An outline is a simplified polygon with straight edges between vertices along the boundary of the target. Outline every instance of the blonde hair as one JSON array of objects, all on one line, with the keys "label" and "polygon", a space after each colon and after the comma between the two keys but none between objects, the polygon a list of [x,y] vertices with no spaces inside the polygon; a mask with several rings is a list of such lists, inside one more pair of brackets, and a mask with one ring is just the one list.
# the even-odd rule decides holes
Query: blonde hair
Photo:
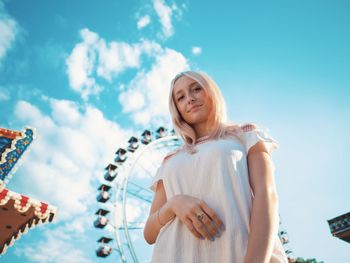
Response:
[{"label": "blonde hair", "polygon": [[174,128],[179,137],[183,139],[184,143],[183,147],[190,153],[196,153],[195,145],[197,140],[194,129],[183,119],[176,106],[173,95],[173,90],[176,82],[181,76],[186,76],[194,80],[206,90],[213,103],[213,129],[208,139],[218,139],[220,138],[234,136],[239,139],[238,134],[241,130],[241,125],[226,121],[227,115],[225,101],[216,82],[205,73],[203,72],[185,71],[176,75],[171,82],[169,97],[169,108]]}]

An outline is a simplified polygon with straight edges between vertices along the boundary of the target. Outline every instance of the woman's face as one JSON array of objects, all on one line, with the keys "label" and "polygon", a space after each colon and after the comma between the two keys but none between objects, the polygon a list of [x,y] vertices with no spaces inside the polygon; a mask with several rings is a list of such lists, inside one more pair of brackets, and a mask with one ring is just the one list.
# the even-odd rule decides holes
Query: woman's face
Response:
[{"label": "woman's face", "polygon": [[192,79],[186,76],[181,76],[175,83],[173,91],[173,98],[178,110],[182,117],[188,124],[192,126],[201,123],[208,122],[212,109],[212,101],[207,92],[199,83]]}]

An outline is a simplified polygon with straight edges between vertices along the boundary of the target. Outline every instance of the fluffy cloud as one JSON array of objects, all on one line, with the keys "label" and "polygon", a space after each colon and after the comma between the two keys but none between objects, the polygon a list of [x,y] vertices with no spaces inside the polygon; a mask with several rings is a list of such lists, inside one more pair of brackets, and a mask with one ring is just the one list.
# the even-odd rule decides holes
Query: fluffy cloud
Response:
[{"label": "fluffy cloud", "polygon": [[167,38],[173,35],[174,33],[174,29],[172,23],[172,17],[174,10],[178,10],[177,6],[174,4],[170,7],[165,4],[163,0],[153,0],[153,6],[159,18],[160,22],[161,23],[164,37]]},{"label": "fluffy cloud", "polygon": [[9,49],[11,48],[18,33],[19,29],[17,22],[8,15],[5,10],[4,6],[2,2],[0,2],[0,63],[5,56]]},{"label": "fluffy cloud", "polygon": [[150,21],[150,16],[146,15],[140,18],[139,19],[137,22],[137,28],[140,29],[144,28],[145,27],[150,24],[151,20]]},{"label": "fluffy cloud", "polygon": [[97,34],[87,29],[83,29],[80,33],[82,41],[75,46],[66,61],[68,78],[71,88],[81,94],[83,99],[87,100],[90,95],[97,95],[103,90],[102,86],[98,83],[98,77],[111,82],[112,78],[117,76],[128,68],[139,68],[141,55],[153,56],[161,51],[161,47],[156,43],[152,41],[141,39],[140,43],[129,44],[125,42],[119,42],[115,41],[107,42]]},{"label": "fluffy cloud", "polygon": [[[15,253],[20,255],[24,254],[26,258],[31,259],[31,261],[41,263],[53,263],[57,262],[72,263],[91,263],[93,262],[86,257],[86,252],[76,247],[75,243],[73,243],[65,228],[61,227],[54,230],[46,230],[44,240],[40,241],[36,244],[29,244],[22,249],[17,246]],[[45,249],[40,249],[40,253],[38,253],[38,248],[43,248]]]},{"label": "fluffy cloud", "polygon": [[202,50],[201,47],[194,46],[193,48],[192,46],[192,54],[197,55],[201,54]]},{"label": "fluffy cloud", "polygon": [[106,43],[102,38],[98,46],[99,60],[99,64],[97,70],[98,76],[102,77],[110,82],[113,75],[115,76],[123,71],[128,68],[140,68],[140,55],[144,52],[142,44],[130,44],[123,42],[114,42]]},{"label": "fluffy cloud", "polygon": [[83,99],[87,99],[89,95],[97,94],[102,91],[102,87],[96,84],[96,80],[92,77],[94,66],[95,66],[96,56],[95,51],[98,39],[98,35],[84,28],[81,32],[81,37],[83,38],[83,42],[77,44],[68,58],[66,62],[67,66],[67,71],[69,78],[69,82],[72,89],[80,93]]},{"label": "fluffy cloud", "polygon": [[[189,67],[187,60],[182,54],[174,50],[166,48],[160,55],[156,57],[155,62],[149,71],[140,71],[127,85],[126,91],[121,92],[119,96],[119,101],[123,108],[124,112],[130,112],[132,118],[137,125],[160,125],[165,123],[169,124],[168,97],[171,79],[173,78],[175,73],[188,69]],[[130,98],[130,100],[124,99],[126,98]],[[135,101],[131,99],[136,98]]]},{"label": "fluffy cloud", "polygon": [[127,112],[125,113],[136,111],[144,107],[145,105],[145,99],[144,95],[141,91],[137,90],[132,90],[130,89],[120,94],[119,99],[119,100],[123,105],[123,112]]},{"label": "fluffy cloud", "polygon": [[[71,54],[67,60],[67,70],[72,88],[81,93],[83,99],[87,99],[89,95],[98,94],[101,90],[97,82],[98,77],[111,82],[114,77],[129,68],[141,68],[134,77],[127,85],[121,84],[124,88],[120,90],[119,99],[124,113],[130,113],[134,122],[139,125],[147,125],[145,124],[158,125],[168,121],[168,113],[167,100],[169,89],[169,85],[174,73],[189,69],[188,63],[186,59],[180,52],[167,48],[163,49],[158,43],[149,40],[141,39],[139,43],[130,44],[123,42],[107,42],[96,34],[84,28],[80,33],[84,41],[76,45]],[[142,55],[146,55],[153,59],[150,69],[146,70],[141,64],[140,60]]]},{"label": "fluffy cloud", "polygon": [[[142,7],[141,13],[145,13],[144,12],[152,14],[152,16],[155,14],[159,21],[159,23],[153,23],[154,26],[157,26],[156,30],[158,39],[165,40],[174,35],[175,30],[173,24],[174,19],[181,20],[183,13],[183,11],[187,9],[186,3],[182,3],[179,7],[176,3],[166,4],[166,1],[162,0],[152,0],[152,5],[153,11],[149,10],[149,7]],[[137,23],[137,29],[139,30],[147,26],[151,23],[151,15],[140,16],[138,11],[136,15]],[[160,29],[158,28],[160,24]]]},{"label": "fluffy cloud", "polygon": [[25,190],[39,199],[46,200],[59,208],[59,219],[66,220],[87,211],[89,205],[95,202],[96,191],[93,186],[98,179],[104,166],[113,159],[115,147],[124,143],[128,138],[128,132],[124,131],[116,124],[104,118],[102,112],[91,106],[82,107],[71,101],[49,99],[51,114],[44,114],[35,106],[25,101],[19,101],[16,106],[15,117],[19,123],[27,124],[36,128],[39,137],[33,144],[29,155],[18,176],[25,174],[26,181],[30,180],[32,183],[30,187],[26,187]]}]

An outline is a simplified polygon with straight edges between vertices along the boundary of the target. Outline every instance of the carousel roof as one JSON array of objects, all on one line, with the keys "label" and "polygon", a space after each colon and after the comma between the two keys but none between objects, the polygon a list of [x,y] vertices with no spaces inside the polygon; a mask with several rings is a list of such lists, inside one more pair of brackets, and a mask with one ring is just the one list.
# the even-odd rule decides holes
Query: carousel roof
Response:
[{"label": "carousel roof", "polygon": [[38,224],[51,222],[54,218],[56,213],[56,208],[46,203],[38,201],[30,197],[13,192],[5,188],[5,186],[18,166],[18,162],[22,156],[34,139],[34,131],[30,128],[26,128],[21,132],[0,128],[0,254],[4,254],[9,246],[12,246],[20,237]]},{"label": "carousel roof", "polygon": [[349,243],[350,243],[350,212],[345,214],[344,214],[329,220],[328,221],[328,222],[332,235],[341,239]]},{"label": "carousel roof", "polygon": [[4,188],[0,193],[0,254],[4,254],[9,246],[12,246],[16,240],[20,238],[22,234],[26,234],[28,230],[33,228],[38,224],[51,222],[54,218],[56,213],[56,208],[52,206],[29,197],[16,193]]},{"label": "carousel roof", "polygon": [[[15,171],[14,167],[15,167],[16,163],[20,160],[23,154],[34,139],[34,133],[33,129],[29,128],[25,128],[22,132],[14,131],[2,128],[0,128],[0,190],[2,190],[8,182],[12,176]],[[16,168],[19,166],[17,164]]]}]

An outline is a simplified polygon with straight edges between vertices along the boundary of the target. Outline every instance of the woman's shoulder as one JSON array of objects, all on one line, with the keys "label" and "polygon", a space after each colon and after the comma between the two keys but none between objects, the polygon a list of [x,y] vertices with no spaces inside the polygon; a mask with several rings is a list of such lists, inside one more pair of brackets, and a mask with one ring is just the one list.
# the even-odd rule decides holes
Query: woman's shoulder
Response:
[{"label": "woman's shoulder", "polygon": [[263,141],[269,152],[271,152],[271,150],[276,149],[279,147],[279,143],[271,136],[269,131],[266,127],[259,125],[259,126],[253,123],[249,123],[242,125],[240,129],[240,134],[239,136],[245,146],[247,153],[248,153],[250,148],[257,144],[259,141]]},{"label": "woman's shoulder", "polygon": [[252,122],[247,122],[242,124],[240,123],[226,123],[225,132],[223,137],[221,138],[226,139],[233,139],[238,142],[244,146],[245,146],[246,142],[246,137],[258,130],[259,130],[259,126],[256,124]]},{"label": "woman's shoulder", "polygon": [[259,128],[257,124],[252,122],[247,122],[243,124],[237,123],[228,122],[224,123],[224,130],[225,130],[224,134],[227,135],[238,135],[244,132],[247,132],[255,130]]},{"label": "woman's shoulder", "polygon": [[163,159],[162,164],[163,162],[163,164],[167,161],[172,157],[177,154],[181,151],[183,147],[179,147],[167,153]]},{"label": "woman's shoulder", "polygon": [[[258,128],[258,127],[256,124],[252,123],[247,123],[243,124],[235,125],[235,127],[236,132],[238,127],[238,132],[247,132],[252,131]],[[184,145],[181,146],[171,151],[166,154],[162,161],[162,165],[163,164],[176,155],[185,150]]]},{"label": "woman's shoulder", "polygon": [[252,123],[245,123],[247,124],[240,125],[240,130],[243,132],[247,132],[252,131],[258,129],[258,126],[256,124]]}]

